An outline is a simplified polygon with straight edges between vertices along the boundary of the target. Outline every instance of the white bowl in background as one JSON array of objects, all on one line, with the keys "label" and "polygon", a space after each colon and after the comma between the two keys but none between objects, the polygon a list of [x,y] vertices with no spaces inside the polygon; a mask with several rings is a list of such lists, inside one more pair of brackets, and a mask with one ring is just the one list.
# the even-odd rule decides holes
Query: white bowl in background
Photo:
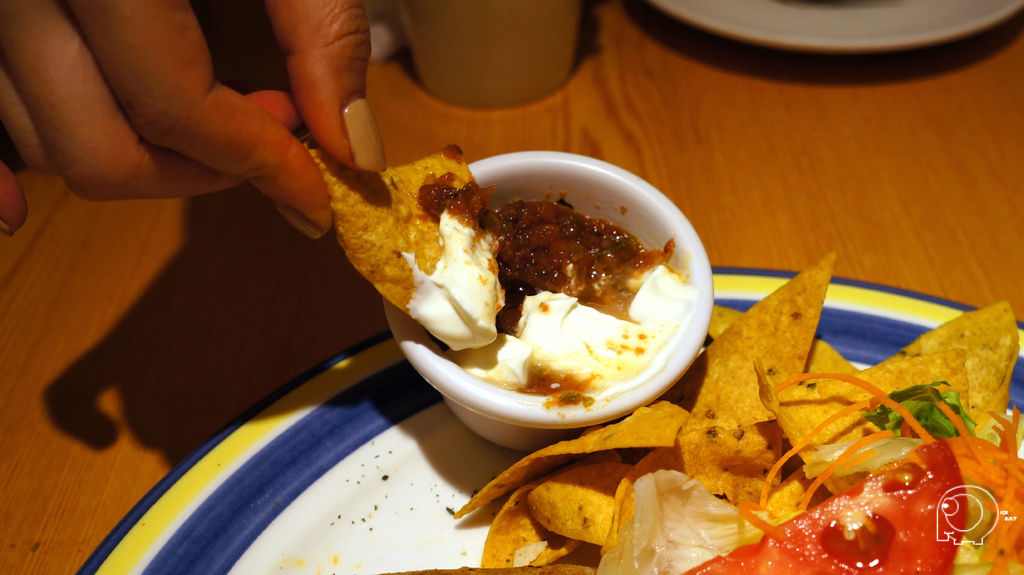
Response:
[{"label": "white bowl in background", "polygon": [[415,369],[440,392],[455,415],[477,434],[502,446],[529,451],[564,438],[580,428],[615,420],[656,399],[676,382],[697,357],[704,343],[713,305],[712,271],[703,244],[689,221],[669,199],[638,176],[606,162],[584,156],[560,152],[530,151],[499,155],[474,162],[469,167],[480,186],[496,186],[489,203],[496,208],[516,199],[557,199],[561,197],[583,214],[606,219],[629,231],[648,247],[660,249],[672,238],[676,244],[669,266],[681,271],[697,292],[691,321],[680,336],[674,338],[658,353],[663,365],[660,369],[643,371],[644,381],[626,387],[625,391],[585,408],[581,406],[552,407],[543,405],[548,397],[503,389],[469,374],[448,358],[426,331],[403,311],[385,301],[387,321],[400,348]]}]

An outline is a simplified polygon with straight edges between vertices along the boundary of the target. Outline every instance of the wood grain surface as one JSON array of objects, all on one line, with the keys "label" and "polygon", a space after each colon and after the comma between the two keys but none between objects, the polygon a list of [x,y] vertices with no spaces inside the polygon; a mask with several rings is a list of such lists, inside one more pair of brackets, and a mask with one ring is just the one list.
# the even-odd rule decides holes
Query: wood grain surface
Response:
[{"label": "wood grain surface", "polygon": [[[747,46],[691,29],[636,0],[587,2],[578,63],[564,87],[539,101],[501,111],[465,109],[436,101],[418,86],[407,55],[370,67],[368,94],[381,125],[390,164],[402,163],[457,142],[470,160],[516,150],[564,150],[601,158],[642,176],[674,200],[701,233],[713,265],[797,270],[831,249],[839,252],[836,275],[909,289],[975,306],[1006,298],[1024,316],[1024,17],[1020,15],[984,34],[951,44],[903,53],[862,56],[827,56],[787,53]],[[379,296],[354,272],[331,237],[311,242],[287,226],[269,202],[247,186],[195,199],[93,203],[74,196],[57,177],[19,170],[31,209],[28,224],[12,237],[0,240],[0,573],[73,573],[124,515],[170,468],[247,407],[321,360],[386,329]],[[254,8],[243,26],[210,8],[208,31],[221,77],[241,88],[281,87],[284,75],[266,24]]]}]

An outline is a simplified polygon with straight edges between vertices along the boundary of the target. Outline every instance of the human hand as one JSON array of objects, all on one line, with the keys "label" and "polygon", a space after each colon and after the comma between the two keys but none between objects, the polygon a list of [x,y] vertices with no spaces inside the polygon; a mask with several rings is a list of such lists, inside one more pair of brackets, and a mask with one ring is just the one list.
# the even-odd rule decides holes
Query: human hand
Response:
[{"label": "human hand", "polygon": [[[314,238],[328,231],[332,222],[325,186],[312,159],[290,132],[304,120],[319,145],[338,159],[359,169],[379,170],[384,168],[383,150],[373,114],[363,96],[370,48],[368,22],[362,0],[267,0],[266,4],[278,41],[285,53],[294,99],[281,92],[257,92],[245,97],[217,82],[205,40],[189,3],[183,0],[32,0],[0,0],[0,117],[28,167],[61,175],[73,191],[86,198],[103,199],[188,196],[224,189],[248,180],[270,198],[293,225]],[[14,231],[25,221],[25,200],[11,172],[0,163],[0,230]]]}]

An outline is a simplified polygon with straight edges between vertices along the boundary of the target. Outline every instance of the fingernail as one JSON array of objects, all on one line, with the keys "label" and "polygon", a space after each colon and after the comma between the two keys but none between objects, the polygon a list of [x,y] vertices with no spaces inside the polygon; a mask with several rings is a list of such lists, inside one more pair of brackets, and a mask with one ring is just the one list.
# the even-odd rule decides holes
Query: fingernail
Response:
[{"label": "fingernail", "polygon": [[287,222],[304,235],[312,239],[317,239],[323,236],[333,225],[333,219],[329,209],[324,209],[322,213],[318,213],[314,216],[316,220],[300,212],[289,206],[277,204],[277,209]]},{"label": "fingernail", "polygon": [[4,220],[0,217],[0,233],[9,236],[13,236],[13,231],[9,224]]},{"label": "fingernail", "polygon": [[375,116],[369,103],[364,97],[350,103],[343,111],[343,119],[353,157],[353,161],[358,168],[369,171],[383,171],[386,167],[383,143]]}]

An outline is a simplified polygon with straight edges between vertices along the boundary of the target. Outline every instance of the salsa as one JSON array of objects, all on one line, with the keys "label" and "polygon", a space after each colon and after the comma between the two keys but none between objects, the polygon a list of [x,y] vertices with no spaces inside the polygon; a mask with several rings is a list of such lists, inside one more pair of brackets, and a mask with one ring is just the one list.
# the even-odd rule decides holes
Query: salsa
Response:
[{"label": "salsa", "polygon": [[[444,212],[465,224],[494,235],[499,284],[504,291],[504,307],[497,313],[496,326],[498,332],[516,336],[525,298],[545,291],[577,298],[581,304],[618,318],[629,320],[629,307],[647,272],[669,260],[675,244],[671,239],[662,249],[649,250],[632,234],[606,219],[589,217],[576,211],[564,200],[516,200],[496,210],[488,206],[492,188],[481,188],[473,181],[459,188],[454,185],[455,175],[448,173],[419,188],[418,202],[425,215],[438,221]],[[558,372],[535,363],[528,367],[523,392],[548,397],[548,405],[590,405],[595,400],[587,394],[595,388],[594,376]],[[462,155],[456,148],[450,153]]]},{"label": "salsa", "polygon": [[[430,217],[438,221],[442,214],[447,211],[449,215],[457,218],[465,224],[474,227],[493,227],[493,225],[483,226],[483,219],[492,217],[488,202],[492,188],[480,188],[474,180],[459,188],[454,186],[455,174],[450,172],[437,177],[434,182],[421,186],[418,191],[418,202],[421,209]],[[441,156],[461,163],[464,154],[458,146],[448,145],[441,152]]]},{"label": "salsa", "polygon": [[513,334],[521,314],[521,306],[525,297],[543,291],[565,294],[579,299],[581,303],[620,318],[626,318],[630,302],[639,286],[637,281],[646,271],[666,262],[675,246],[671,239],[662,250],[648,250],[629,232],[605,219],[589,217],[576,211],[565,201],[528,201],[518,200],[504,206],[494,213],[497,221],[499,281],[505,290],[505,306],[498,315],[498,331]]},{"label": "salsa", "polygon": [[449,215],[457,218],[465,224],[474,227],[481,227],[481,218],[490,213],[487,200],[490,194],[491,188],[482,189],[473,181],[460,188],[456,188],[453,184],[455,175],[451,173],[446,173],[436,179],[434,183],[422,186],[419,190],[419,203],[424,212],[436,220],[440,219],[442,213],[447,211]]}]

